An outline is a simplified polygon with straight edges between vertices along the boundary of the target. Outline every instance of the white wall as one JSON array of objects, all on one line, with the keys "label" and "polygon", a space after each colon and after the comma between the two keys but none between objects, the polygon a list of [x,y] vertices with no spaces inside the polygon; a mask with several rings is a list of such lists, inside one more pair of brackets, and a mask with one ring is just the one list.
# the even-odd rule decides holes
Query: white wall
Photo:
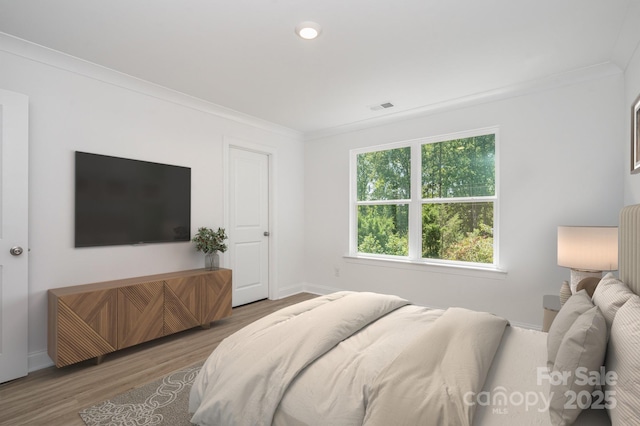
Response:
[{"label": "white wall", "polygon": [[[556,230],[558,225],[617,225],[617,214],[623,203],[623,152],[618,142],[622,136],[622,115],[623,76],[619,73],[553,89],[369,128],[307,141],[305,153],[305,213],[306,281],[310,288],[328,291],[335,289],[368,290],[398,294],[420,304],[435,307],[461,306],[489,311],[502,315],[516,323],[540,326],[542,322],[542,295],[557,294],[562,280],[569,278],[569,271],[556,265]],[[470,273],[443,268],[407,267],[347,259],[343,257],[348,251],[349,149],[499,125],[500,221],[500,265],[507,274]]]},{"label": "white wall", "polygon": [[625,205],[635,204],[640,203],[640,174],[630,174],[631,154],[631,121],[633,104],[640,94],[640,49],[637,49],[625,71],[625,79],[624,114],[624,132],[621,141],[624,152],[625,165],[624,194]]},{"label": "white wall", "polygon": [[195,251],[193,243],[179,243],[74,249],[74,150],[192,167],[192,233],[200,226],[224,226],[223,179],[223,138],[229,136],[255,144],[269,145],[277,155],[276,188],[277,217],[273,218],[281,230],[278,240],[275,286],[285,288],[303,283],[303,146],[301,136],[292,131],[243,117],[236,121],[208,111],[208,107],[186,97],[61,55],[7,38],[0,38],[0,87],[28,95],[30,100],[29,219],[29,339],[30,370],[46,364],[47,290],[51,288],[143,275],[204,267],[203,254]]}]

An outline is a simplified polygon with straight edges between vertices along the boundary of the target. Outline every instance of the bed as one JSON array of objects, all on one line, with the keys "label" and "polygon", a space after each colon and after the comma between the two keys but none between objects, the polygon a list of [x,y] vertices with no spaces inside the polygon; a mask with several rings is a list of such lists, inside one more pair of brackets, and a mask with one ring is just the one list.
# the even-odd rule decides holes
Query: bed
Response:
[{"label": "bed", "polygon": [[625,207],[620,214],[620,279],[609,273],[602,279],[591,298],[584,290],[572,296],[564,305],[548,333],[510,326],[507,320],[488,313],[456,308],[437,310],[414,305],[397,296],[368,293],[342,292],[321,296],[284,309],[259,320],[224,340],[206,361],[192,387],[189,404],[192,423],[203,425],[487,425],[636,425],[640,416],[640,295],[640,205]]}]

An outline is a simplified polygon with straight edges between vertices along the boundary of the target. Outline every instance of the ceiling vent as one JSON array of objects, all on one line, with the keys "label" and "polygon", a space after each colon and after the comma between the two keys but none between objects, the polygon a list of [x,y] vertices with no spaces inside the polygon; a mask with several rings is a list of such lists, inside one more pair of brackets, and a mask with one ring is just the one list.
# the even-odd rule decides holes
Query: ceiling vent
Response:
[{"label": "ceiling vent", "polygon": [[371,106],[370,105],[370,109],[374,111],[378,111],[384,109],[386,109],[394,107],[394,106],[395,105],[390,102],[385,102],[383,103]]}]

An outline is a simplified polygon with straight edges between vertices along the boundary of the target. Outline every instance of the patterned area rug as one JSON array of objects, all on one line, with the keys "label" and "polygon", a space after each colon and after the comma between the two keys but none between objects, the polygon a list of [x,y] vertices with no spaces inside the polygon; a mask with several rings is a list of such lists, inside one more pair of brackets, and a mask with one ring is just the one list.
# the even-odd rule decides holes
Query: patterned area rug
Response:
[{"label": "patterned area rug", "polygon": [[191,417],[188,412],[188,402],[190,389],[201,367],[200,365],[181,370],[168,375],[156,381],[117,396],[109,400],[82,410],[78,413],[87,426],[92,426],[154,426],[158,425],[169,426],[189,426]]}]

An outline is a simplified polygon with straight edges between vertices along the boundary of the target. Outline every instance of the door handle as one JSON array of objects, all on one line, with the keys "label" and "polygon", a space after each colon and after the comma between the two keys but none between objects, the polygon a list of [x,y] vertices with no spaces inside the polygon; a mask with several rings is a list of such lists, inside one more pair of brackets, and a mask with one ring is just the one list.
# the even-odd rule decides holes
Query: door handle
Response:
[{"label": "door handle", "polygon": [[270,236],[270,232],[266,231],[262,234],[266,237]]},{"label": "door handle", "polygon": [[9,250],[11,255],[16,256],[18,256],[22,254],[23,252],[23,248],[18,246],[14,246]]}]

